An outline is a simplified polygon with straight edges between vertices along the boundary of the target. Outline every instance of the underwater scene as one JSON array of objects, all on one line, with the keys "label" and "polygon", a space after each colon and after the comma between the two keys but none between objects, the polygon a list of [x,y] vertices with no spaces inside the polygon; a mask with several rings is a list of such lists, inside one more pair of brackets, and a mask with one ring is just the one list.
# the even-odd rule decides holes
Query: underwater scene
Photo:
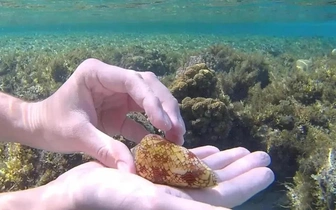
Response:
[{"label": "underwater scene", "polygon": [[[89,58],[96,58],[106,63],[138,71],[150,71],[156,74],[162,83],[166,85],[179,102],[181,113],[186,125],[185,147],[190,148],[205,145],[213,145],[222,150],[237,147],[244,147],[251,151],[265,151],[271,156],[272,162],[270,166],[275,175],[274,183],[242,205],[232,209],[238,210],[255,209],[332,210],[336,208],[336,18],[336,2],[331,0],[180,0],[139,0],[110,1],[106,0],[51,1],[37,0],[2,0],[0,4],[0,90],[28,101],[40,101],[52,95],[70,76],[81,62]],[[15,143],[0,143],[0,192],[16,191],[44,185],[72,168],[90,160],[88,156],[81,154],[63,154],[36,149]],[[134,113],[129,116],[142,124],[152,133],[160,133],[159,129],[154,128],[143,113]],[[135,146],[123,136],[114,136],[130,147]]]}]

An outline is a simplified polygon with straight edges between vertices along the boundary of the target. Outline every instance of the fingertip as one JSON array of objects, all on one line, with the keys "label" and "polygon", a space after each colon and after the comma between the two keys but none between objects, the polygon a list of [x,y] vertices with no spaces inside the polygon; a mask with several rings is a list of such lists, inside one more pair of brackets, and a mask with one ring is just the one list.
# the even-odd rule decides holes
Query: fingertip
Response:
[{"label": "fingertip", "polygon": [[[265,189],[272,184],[275,178],[272,170],[266,167],[258,167],[260,168],[255,168],[232,179],[227,182],[229,182],[234,186],[238,186],[237,189],[243,189],[243,191],[235,192],[238,193],[242,193],[242,194],[247,197],[244,199],[248,199],[252,196],[261,191]],[[224,187],[227,183],[223,182],[222,184]]]},{"label": "fingertip", "polygon": [[275,178],[274,174],[272,170],[266,167],[259,167],[261,168],[257,168],[253,169],[249,172],[241,176],[243,177],[244,175],[247,177],[255,177],[255,180],[249,182],[250,186],[249,187],[247,183],[246,185],[247,186],[247,190],[249,190],[250,196],[252,196],[257,193],[267,188],[274,182]]},{"label": "fingertip", "polygon": [[172,127],[172,122],[168,115],[167,114],[167,113],[162,110],[163,114],[162,112],[163,118],[164,128],[161,129],[165,130],[170,130]]},{"label": "fingertip", "polygon": [[266,180],[265,183],[266,187],[265,188],[274,182],[275,178],[275,174],[274,173],[270,168],[266,167],[265,167],[261,169],[265,171],[262,173],[264,173],[263,177],[264,175],[264,180]]},{"label": "fingertip", "polygon": [[182,136],[183,135],[186,133],[186,129],[185,124],[182,118],[181,117],[177,117],[178,119],[177,121],[173,121],[173,128],[172,128],[174,132]]},{"label": "fingertip", "polygon": [[83,136],[83,140],[86,144],[84,151],[86,153],[100,162],[106,166],[112,168],[116,168],[133,173],[135,173],[134,159],[130,151],[126,145],[122,142],[114,139],[97,129],[91,125],[87,131],[87,135]]},{"label": "fingertip", "polygon": [[[171,108],[167,110],[166,111],[167,115],[170,116],[171,122],[172,122],[172,126],[171,131],[175,133],[177,135],[181,135],[181,136],[185,134],[186,132],[185,122],[184,121],[180,113],[180,111],[178,107],[178,105],[174,106],[176,107],[175,109]],[[174,107],[173,105],[170,106]]]},{"label": "fingertip", "polygon": [[251,152],[251,157],[253,157],[254,161],[259,163],[261,167],[262,166],[266,166],[270,165],[271,161],[271,158],[268,153],[267,153],[263,151],[257,151],[252,153]]},{"label": "fingertip", "polygon": [[173,124],[170,118],[166,112],[165,112],[159,99],[155,97],[148,97],[144,100],[143,105],[144,109],[147,115],[149,120],[155,127],[164,131],[167,131],[172,129]]},{"label": "fingertip", "polygon": [[183,121],[177,120],[175,120],[179,118],[180,117],[176,117],[171,120],[172,124],[172,126],[170,130],[166,130],[166,138],[171,141],[179,145],[183,145],[185,140],[184,141],[184,137],[183,137],[186,132],[186,130],[185,125]]},{"label": "fingertip", "polygon": [[127,163],[121,160],[120,159],[117,163],[117,169],[125,172],[136,174],[136,170],[135,167],[134,162]]},{"label": "fingertip", "polygon": [[170,131],[169,131],[165,133],[165,138],[170,141],[178,145],[183,145],[184,143],[184,139],[182,135],[177,135],[174,133]]}]

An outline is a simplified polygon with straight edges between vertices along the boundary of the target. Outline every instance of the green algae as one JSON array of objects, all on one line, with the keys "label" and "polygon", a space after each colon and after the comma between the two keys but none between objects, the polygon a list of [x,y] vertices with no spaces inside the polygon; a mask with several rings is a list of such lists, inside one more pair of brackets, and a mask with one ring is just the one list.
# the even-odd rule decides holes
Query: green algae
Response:
[{"label": "green algae", "polygon": [[[335,81],[336,65],[329,58],[323,57],[316,59],[313,64],[314,70],[304,71],[295,68],[295,65],[283,65],[285,69],[290,66],[290,71],[282,71],[275,73],[268,66],[281,66],[281,64],[268,63],[257,58],[246,61],[249,56],[236,52],[239,56],[235,55],[234,57],[245,57],[242,61],[249,65],[241,65],[241,62],[231,62],[232,58],[226,55],[234,54],[233,50],[224,49],[225,56],[217,56],[222,49],[218,45],[209,50],[216,53],[215,60],[205,60],[206,64],[217,68],[216,74],[217,84],[215,88],[207,86],[215,94],[214,98],[220,98],[218,93],[225,95],[228,103],[225,110],[220,111],[229,119],[225,126],[230,127],[228,134],[224,132],[215,142],[211,141],[214,131],[200,133],[203,129],[198,128],[193,131],[189,125],[189,131],[196,137],[190,136],[186,138],[199,145],[201,141],[197,137],[203,139],[206,144],[212,144],[222,149],[234,146],[244,146],[251,150],[265,150],[271,155],[272,159],[271,167],[277,176],[277,181],[285,184],[291,209],[305,209],[309,208],[318,209],[333,209],[335,198],[333,168],[325,169],[325,163],[327,159],[328,148],[334,148],[336,114],[335,107]],[[181,103],[183,117],[187,119],[186,125],[195,122],[202,122],[204,116],[200,115],[197,120],[188,118],[191,111],[184,112],[183,99]],[[197,103],[197,93],[200,97],[205,92],[199,91],[191,93],[194,98],[193,104]],[[241,87],[244,93],[229,91],[232,87]],[[181,97],[179,93],[175,93],[176,89],[173,85],[172,93],[176,96]],[[202,113],[207,113],[206,109],[202,107]],[[222,118],[220,122],[225,122],[227,118]],[[247,76],[252,72],[253,77]],[[177,89],[182,92],[185,88]],[[211,84],[205,80],[204,84]],[[255,69],[254,72],[247,69]],[[230,68],[225,68],[226,64]],[[192,100],[187,97],[187,101]],[[226,72],[222,73],[224,68]]]},{"label": "green algae", "polygon": [[215,71],[208,69],[207,65],[200,63],[202,64],[197,64],[193,66],[188,67],[183,74],[174,81],[171,85],[170,89],[175,98],[180,102],[185,96],[193,97],[197,96],[204,97],[218,97],[218,92],[216,88],[217,84],[217,79],[215,76]]},{"label": "green algae", "polygon": [[328,148],[332,147],[335,137],[335,122],[336,112],[334,106],[336,93],[334,89],[335,81],[334,75],[336,70],[334,66],[326,66],[327,61],[323,61],[324,65],[319,66],[312,72],[295,71],[287,76],[274,79],[271,84],[263,90],[260,89],[251,91],[250,101],[254,102],[249,113],[254,113],[254,125],[262,125],[268,129],[267,136],[264,141],[273,160],[271,168],[276,172],[279,181],[285,182],[289,181],[287,177],[293,177],[294,186],[290,187],[289,197],[292,201],[293,209],[308,209],[303,206],[309,206],[314,209],[322,209],[327,208],[327,202],[320,199],[322,190],[321,186],[311,177],[314,174],[320,174],[320,170],[324,167],[327,158]]},{"label": "green algae", "polygon": [[27,189],[46,184],[55,179],[61,174],[69,170],[73,167],[92,159],[84,154],[70,154],[66,155],[48,152],[31,148],[15,143],[0,143],[0,161],[1,159],[0,168],[0,192],[14,191]]},{"label": "green algae", "polygon": [[[335,148],[334,142],[336,129],[336,97],[336,63],[329,57],[322,56],[315,58],[309,71],[301,71],[295,68],[295,61],[300,58],[290,53],[284,53],[275,57],[268,54],[255,54],[234,49],[228,46],[216,45],[205,49],[194,47],[189,51],[153,45],[138,44],[122,46],[110,45],[95,47],[88,44],[82,46],[26,51],[17,50],[7,51],[2,55],[0,65],[0,90],[30,100],[40,100],[49,96],[69,77],[80,63],[87,58],[94,57],[108,63],[140,71],[150,70],[157,74],[178,100],[187,129],[186,137],[186,147],[192,147],[211,144],[223,149],[239,146],[245,147],[252,151],[261,150],[268,151],[272,158],[271,167],[276,174],[277,184],[281,182],[282,190],[286,190],[289,202],[288,207],[292,209],[331,209],[334,201],[334,190],[333,169],[329,167],[329,148]],[[91,159],[82,154],[65,155],[38,150],[16,144],[0,143],[0,180],[1,192],[18,190],[45,184],[71,168]],[[142,119],[143,124],[152,132],[159,132]],[[195,56],[191,62],[190,56]]]}]

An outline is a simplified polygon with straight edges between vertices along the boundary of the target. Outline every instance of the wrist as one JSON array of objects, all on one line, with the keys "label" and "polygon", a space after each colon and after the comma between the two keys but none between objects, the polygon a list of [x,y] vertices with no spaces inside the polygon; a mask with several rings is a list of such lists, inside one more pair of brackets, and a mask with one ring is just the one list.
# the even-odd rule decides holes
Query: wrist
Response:
[{"label": "wrist", "polygon": [[13,142],[24,144],[30,146],[34,146],[38,145],[38,142],[41,131],[40,121],[38,112],[41,106],[41,102],[27,102],[15,97],[2,93],[0,93],[0,137],[2,141]]},{"label": "wrist", "polygon": [[[28,209],[26,210],[33,209],[39,210],[46,209],[40,205],[44,202],[39,199],[36,199],[40,197],[38,191],[40,191],[39,187],[34,189],[32,189],[21,191],[12,192],[0,194],[0,202],[1,210],[11,210]],[[35,198],[35,201],[34,200],[33,198]]]},{"label": "wrist", "polygon": [[67,200],[62,197],[64,196],[60,196],[59,197],[60,193],[51,188],[47,185],[44,186],[26,190],[13,192],[5,193],[0,194],[0,209],[3,210],[44,210],[48,209],[49,210],[71,210],[70,205],[68,205]]},{"label": "wrist", "polygon": [[70,198],[66,193],[64,193],[52,184],[48,184],[43,186],[26,190],[6,193],[0,193],[0,209],[3,210],[74,210],[73,205],[71,205]]}]

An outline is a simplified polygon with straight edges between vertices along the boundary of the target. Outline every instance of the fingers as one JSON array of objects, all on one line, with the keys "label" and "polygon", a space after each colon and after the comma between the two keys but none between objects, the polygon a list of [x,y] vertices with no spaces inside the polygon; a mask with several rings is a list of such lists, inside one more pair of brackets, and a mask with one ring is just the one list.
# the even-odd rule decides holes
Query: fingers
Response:
[{"label": "fingers", "polygon": [[165,135],[168,140],[171,140],[178,144],[182,145],[184,141],[184,139],[182,138],[186,131],[184,122],[181,116],[180,111],[177,100],[173,96],[167,87],[162,84],[152,72],[141,72],[141,74],[146,83],[151,87],[152,87],[153,93],[157,96],[161,103],[164,110],[168,115],[172,124],[172,128],[169,130],[167,130]]},{"label": "fingers", "polygon": [[163,109],[159,99],[154,93],[149,85],[145,83],[143,79],[140,74],[132,70],[127,70],[119,67],[106,64],[98,60],[90,59],[87,64],[89,66],[93,69],[94,75],[89,78],[87,83],[89,83],[89,88],[93,88],[99,84],[103,87],[111,92],[124,93],[129,94],[131,98],[135,101],[137,105],[144,108],[144,109],[151,119],[151,122],[160,129],[165,130],[169,130],[171,127],[171,123],[169,118]]},{"label": "fingers", "polygon": [[192,200],[182,198],[173,196],[168,194],[164,194],[166,195],[159,198],[161,199],[157,199],[153,209],[168,210],[188,210],[192,209],[197,210],[228,210],[228,208],[220,207],[213,206],[208,204]]},{"label": "fingers", "polygon": [[210,167],[215,170],[220,182],[217,187],[200,190],[187,189],[183,190],[188,195],[182,194],[198,201],[220,206],[233,207],[241,204],[257,193],[263,190],[274,181],[274,174],[269,168],[265,167],[270,164],[270,158],[267,153],[259,151],[251,153],[247,149],[239,147],[211,154],[202,160]]},{"label": "fingers", "polygon": [[[260,167],[258,168],[254,168],[249,171],[238,176],[230,180],[220,183],[217,187],[210,189],[210,188],[200,190],[188,189],[184,189],[180,196],[185,197],[189,197],[200,202],[208,203],[212,205],[219,206],[224,206],[230,208],[240,205],[245,202],[253,196],[268,187],[274,180],[274,174],[269,168],[265,167]],[[176,195],[179,189],[176,189],[171,192]]]},{"label": "fingers", "polygon": [[215,153],[203,159],[203,160],[208,166],[214,170],[219,170],[224,168],[235,161],[251,153],[246,149],[241,147],[237,147],[239,148],[235,148],[222,151]]},{"label": "fingers", "polygon": [[171,129],[172,125],[170,118],[167,114],[163,109],[162,105],[159,99],[155,94],[150,86],[147,84],[145,82],[141,75],[133,71],[127,70],[127,72],[122,72],[125,76],[124,82],[122,84],[124,85],[124,89],[141,108],[142,106],[148,116],[148,117],[152,124],[158,128],[166,131]]},{"label": "fingers", "polygon": [[221,170],[217,170],[216,172],[218,176],[221,181],[229,180],[235,177],[245,173],[255,168],[268,166],[271,162],[270,157],[267,153],[261,151],[257,151],[244,156],[241,158],[235,161]]},{"label": "fingers", "polygon": [[[241,147],[230,149],[214,153],[210,155],[203,158],[203,161],[211,168],[216,171],[216,173],[221,181],[225,181],[244,173],[254,168],[267,166],[271,163],[270,157],[267,153],[260,151],[255,152],[251,153],[246,149]],[[201,147],[198,149],[202,151]]]},{"label": "fingers", "polygon": [[95,128],[93,125],[88,123],[84,129],[86,130],[85,135],[81,136],[80,139],[85,142],[85,146],[82,151],[91,156],[95,158],[103,164],[108,167],[115,168],[132,173],[136,173],[135,172],[134,160],[132,155],[126,145],[119,141],[113,139],[104,133]]},{"label": "fingers", "polygon": [[106,64],[98,60],[90,59],[86,61],[87,68],[92,69],[87,84],[88,88],[90,89],[94,88],[97,84],[101,84],[102,87],[112,92],[127,93],[135,101],[138,106],[143,108],[148,116],[152,124],[159,129],[167,132],[166,135],[167,139],[181,145],[183,142],[183,135],[185,132],[185,125],[180,115],[178,103],[167,88],[159,81],[153,73],[147,72],[136,72],[132,70],[128,70],[114,66]]},{"label": "fingers", "polygon": [[215,154],[219,152],[219,149],[217,147],[211,146],[200,146],[202,147],[192,148],[194,149],[189,149],[191,152],[195,154],[198,158],[203,159],[211,155]]},{"label": "fingers", "polygon": [[255,168],[232,179],[226,182],[220,183],[217,189],[222,195],[225,199],[224,204],[229,207],[233,207],[241,204],[245,202],[253,196],[266,188],[274,181],[274,173],[269,168],[265,167],[258,167],[260,168]]}]

